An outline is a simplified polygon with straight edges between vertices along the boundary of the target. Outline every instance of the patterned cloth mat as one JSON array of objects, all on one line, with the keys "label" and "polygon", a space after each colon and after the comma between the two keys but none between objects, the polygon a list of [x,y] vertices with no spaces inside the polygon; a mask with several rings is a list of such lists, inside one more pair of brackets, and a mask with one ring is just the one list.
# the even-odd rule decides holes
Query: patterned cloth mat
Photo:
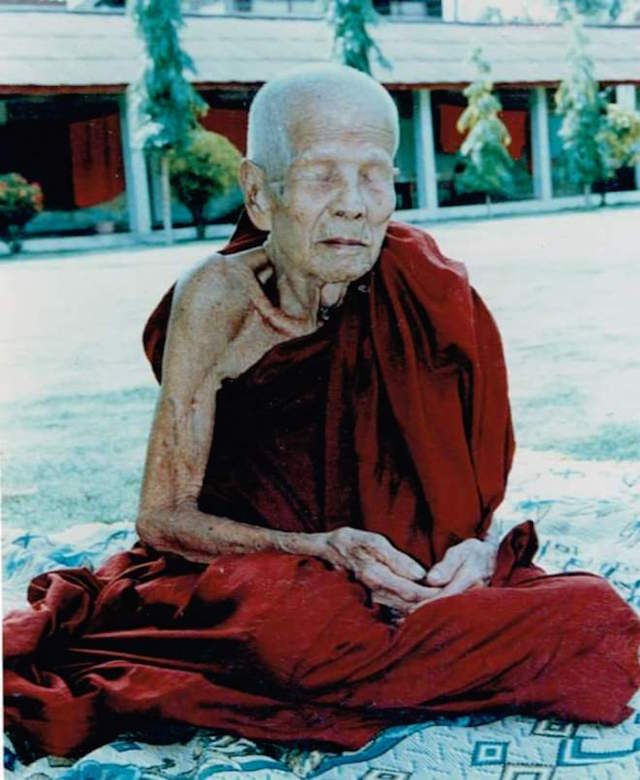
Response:
[{"label": "patterned cloth mat", "polygon": [[[38,780],[149,780],[153,778],[278,780],[282,778],[321,778],[327,780],[429,780],[439,778],[470,780],[627,780],[640,778],[640,712],[614,728],[519,717],[498,719],[479,716],[432,721],[384,730],[359,751],[332,753],[247,740],[216,731],[188,728],[161,729],[151,745],[127,734],[74,762],[46,756],[26,766],[20,763],[9,740],[5,738],[5,777]],[[502,532],[526,518],[534,519],[542,543],[536,560],[550,572],[588,570],[604,575],[625,599],[640,611],[640,462],[578,461],[547,453],[520,451],[512,472],[508,494],[495,519]],[[47,569],[84,565],[93,567],[113,552],[129,547],[135,539],[130,523],[109,525],[93,523],[47,536],[13,527],[4,529],[4,611],[24,605],[26,584],[32,576]],[[631,703],[640,707],[638,694]]]}]

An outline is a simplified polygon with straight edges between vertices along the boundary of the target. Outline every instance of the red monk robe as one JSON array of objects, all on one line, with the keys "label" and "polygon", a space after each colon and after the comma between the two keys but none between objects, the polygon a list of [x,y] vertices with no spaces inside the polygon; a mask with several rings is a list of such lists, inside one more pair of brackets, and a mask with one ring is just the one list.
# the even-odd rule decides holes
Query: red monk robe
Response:
[{"label": "red monk robe", "polygon": [[[615,724],[630,714],[626,704],[640,683],[638,659],[640,623],[631,609],[602,578],[584,572],[549,576],[531,563],[537,544],[531,522],[516,527],[502,542],[491,585],[425,604],[398,625],[388,620],[387,608],[372,603],[366,587],[319,558],[275,552],[219,555],[208,565],[191,563],[140,544],[107,560],[99,570],[67,569],[39,575],[29,586],[30,609],[11,613],[5,620],[5,710],[9,728],[54,755],[75,753],[112,738],[116,731],[163,719],[223,729],[252,738],[312,741],[357,749],[384,726],[444,714],[494,711]],[[201,510],[285,530],[317,531],[349,525],[381,533],[428,568],[459,540],[484,534],[503,493],[514,449],[499,331],[481,300],[469,285],[463,267],[443,257],[432,238],[419,229],[392,222],[375,268],[349,287],[343,303],[317,332],[276,346],[239,378],[224,381],[219,391],[213,443],[199,502]],[[159,377],[171,290],[151,317],[145,332],[145,346]],[[226,254],[265,240],[243,217]],[[263,290],[277,304],[277,289],[268,283]]]}]

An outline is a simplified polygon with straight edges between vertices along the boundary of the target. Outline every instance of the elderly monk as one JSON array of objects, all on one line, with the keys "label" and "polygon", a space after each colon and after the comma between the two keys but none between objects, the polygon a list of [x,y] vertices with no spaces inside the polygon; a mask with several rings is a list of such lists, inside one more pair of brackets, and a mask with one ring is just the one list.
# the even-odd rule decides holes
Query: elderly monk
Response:
[{"label": "elderly monk", "polygon": [[301,740],[356,749],[389,724],[473,711],[521,713],[615,724],[630,714],[626,704],[638,686],[639,619],[604,579],[585,573],[548,576],[531,562],[537,545],[532,523],[522,523],[497,547],[486,540],[493,510],[502,499],[514,449],[501,342],[493,320],[459,264],[443,257],[428,233],[394,221],[394,157],[398,144],[398,117],[391,96],[372,79],[346,67],[322,65],[268,82],[256,95],[249,116],[248,156],[239,169],[246,210],[230,243],[186,274],[161,302],[145,328],[145,347],[161,384],[148,450],[137,527],[141,543],[109,559],[97,572],[74,568],[46,573],[31,581],[29,610],[11,613],[5,621],[6,718],[13,732],[48,753],[71,754],[112,737],[116,730],[167,720],[223,729],[252,738]]}]

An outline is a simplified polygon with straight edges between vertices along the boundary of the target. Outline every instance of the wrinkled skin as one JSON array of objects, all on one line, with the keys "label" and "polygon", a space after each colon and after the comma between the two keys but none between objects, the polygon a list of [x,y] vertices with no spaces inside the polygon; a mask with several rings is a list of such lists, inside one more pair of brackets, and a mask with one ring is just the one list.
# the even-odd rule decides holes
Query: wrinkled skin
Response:
[{"label": "wrinkled skin", "polygon": [[[377,260],[395,204],[393,154],[394,135],[387,113],[371,98],[359,98],[345,86],[345,98],[324,106],[312,101],[301,107],[288,135],[293,158],[279,176],[270,178],[262,168],[245,159],[239,173],[247,212],[257,227],[270,233],[264,245],[229,256],[214,255],[205,260],[179,280],[173,302],[163,365],[163,380],[149,441],[137,526],[140,538],[153,547],[204,563],[219,554],[273,549],[324,558],[337,568],[349,571],[371,590],[373,601],[389,606],[398,620],[425,602],[484,584],[490,578],[495,562],[495,545],[469,539],[449,550],[444,558],[427,573],[419,563],[391,545],[384,535],[347,527],[324,533],[281,532],[199,512],[196,505],[207,461],[215,416],[215,392],[224,378],[239,376],[276,344],[320,328],[319,306],[339,304],[349,283],[363,275]],[[265,296],[258,280],[276,273],[280,304],[276,309]]]}]

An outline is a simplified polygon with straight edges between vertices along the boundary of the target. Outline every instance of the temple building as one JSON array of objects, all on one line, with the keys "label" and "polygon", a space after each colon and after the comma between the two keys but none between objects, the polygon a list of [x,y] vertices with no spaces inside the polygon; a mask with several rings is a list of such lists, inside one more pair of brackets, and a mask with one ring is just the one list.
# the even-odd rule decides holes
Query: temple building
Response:
[{"label": "temple building", "polygon": [[[28,3],[0,0],[0,174],[14,171],[42,184],[45,210],[28,225],[28,236],[75,235],[130,231],[143,240],[161,225],[159,173],[140,147],[135,130],[133,88],[142,66],[142,46],[119,0],[42,0]],[[486,214],[483,194],[460,194],[453,185],[462,139],[455,125],[467,102],[461,90],[479,76],[468,58],[474,48],[481,47],[503,108],[501,116],[512,138],[508,150],[515,163],[516,191],[509,197],[495,198],[492,212],[500,214],[555,210],[583,205],[584,195],[569,181],[562,164],[561,118],[554,113],[554,91],[567,73],[567,31],[558,23],[497,23],[464,21],[457,11],[459,3],[436,0],[374,0],[383,19],[370,31],[391,66],[385,69],[373,56],[373,75],[389,89],[400,111],[401,141],[398,156],[397,206],[401,220],[424,221]],[[332,32],[313,0],[189,0],[180,40],[198,68],[191,80],[210,106],[201,124],[226,136],[245,154],[247,114],[252,97],[264,81],[305,63],[326,61],[331,55]],[[640,21],[619,25],[588,25],[588,49],[601,87],[612,86],[611,99],[631,108],[640,108]],[[622,169],[609,184],[608,203],[640,203],[640,164]],[[232,223],[241,200],[238,189],[210,204],[208,216],[211,223]],[[175,224],[192,233],[190,213],[177,201],[173,204]]]}]

